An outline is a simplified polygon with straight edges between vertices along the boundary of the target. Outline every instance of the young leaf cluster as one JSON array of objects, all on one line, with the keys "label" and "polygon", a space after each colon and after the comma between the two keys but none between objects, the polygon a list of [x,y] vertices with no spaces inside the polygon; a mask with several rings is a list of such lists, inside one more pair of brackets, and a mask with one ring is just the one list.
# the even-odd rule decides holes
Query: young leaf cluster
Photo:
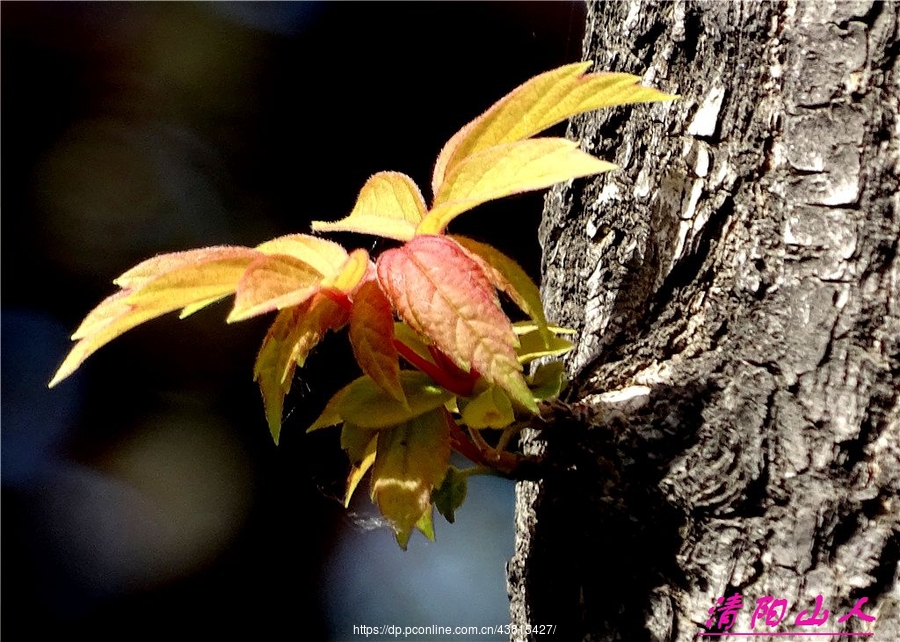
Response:
[{"label": "young leaf cluster", "polygon": [[[510,93],[456,133],[439,153],[433,173],[430,206],[410,177],[398,172],[378,172],[365,183],[349,216],[336,222],[313,222],[314,232],[358,232],[401,242],[373,259],[364,249],[351,250],[317,236],[295,233],[252,247],[213,247],[161,255],[140,263],[114,281],[120,289],[89,313],[72,337],[77,342],[49,384],[53,386],[71,374],[93,352],[136,325],[175,310],[183,318],[227,296],[235,295],[228,323],[277,312],[258,354],[253,375],[261,389],[268,424],[276,444],[280,435],[284,399],[295,373],[327,332],[346,329],[361,375],[336,393],[309,430],[341,425],[341,444],[352,463],[344,502],[349,502],[362,477],[370,473],[370,494],[393,526],[400,546],[405,547],[414,528],[433,538],[432,508],[434,504],[450,522],[465,496],[467,475],[486,469],[513,475],[519,459],[505,449],[511,437],[535,415],[540,401],[556,397],[564,384],[560,362],[543,363],[527,376],[523,365],[538,358],[563,354],[571,348],[563,329],[547,324],[537,286],[514,261],[489,245],[445,232],[455,217],[487,201],[614,169],[614,165],[591,156],[567,139],[534,135],[574,115],[607,106],[667,100],[673,97],[638,84],[638,77],[616,73],[585,74],[590,63],[576,63],[536,76]],[[500,306],[502,292],[530,319],[514,325]],[[453,449],[473,460],[477,468],[461,472],[448,464]],[[487,439],[481,431],[501,431]]]}]

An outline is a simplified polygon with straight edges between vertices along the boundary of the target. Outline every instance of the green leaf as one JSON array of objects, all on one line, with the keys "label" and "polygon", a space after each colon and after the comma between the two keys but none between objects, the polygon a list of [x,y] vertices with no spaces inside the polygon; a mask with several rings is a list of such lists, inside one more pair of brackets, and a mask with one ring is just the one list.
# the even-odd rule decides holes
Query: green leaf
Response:
[{"label": "green leaf", "polygon": [[564,365],[561,361],[551,361],[538,366],[529,381],[532,393],[535,399],[540,400],[546,400],[558,397],[567,384]]},{"label": "green leaf", "polygon": [[377,437],[378,431],[369,429],[364,429],[346,422],[341,429],[340,442],[341,448],[347,452],[348,458],[352,465],[358,465],[368,454],[370,442]]},{"label": "green leaf", "polygon": [[565,354],[574,349],[574,344],[567,340],[551,334],[549,340],[545,342],[539,331],[534,331],[519,336],[520,344],[516,351],[520,362],[524,364],[539,358],[546,357],[559,356]]},{"label": "green leaf", "polygon": [[354,492],[361,480],[373,464],[376,456],[377,442],[377,431],[363,429],[344,423],[341,434],[341,446],[347,453],[352,466],[347,482],[344,501],[345,508],[349,506]]},{"label": "green leaf", "polygon": [[400,371],[400,383],[408,404],[402,403],[393,398],[368,376],[360,377],[337,393],[328,403],[321,416],[309,427],[308,432],[345,421],[362,428],[384,429],[407,421],[441,406],[454,395],[439,387],[426,375],[417,371]]},{"label": "green leaf", "polygon": [[310,425],[306,432],[311,432],[322,428],[334,426],[343,423],[343,419],[340,412],[340,407],[348,391],[355,381],[340,389],[330,398],[322,412],[312,425]]},{"label": "green leaf", "polygon": [[435,542],[435,537],[433,519],[433,511],[431,507],[429,507],[414,527],[421,532],[430,541]]},{"label": "green leaf", "polygon": [[410,328],[409,325],[403,322],[395,322],[394,327],[394,338],[404,344],[420,357],[424,360],[434,364],[434,360],[427,345],[421,336]]},{"label": "green leaf", "polygon": [[[520,321],[513,324],[515,334],[519,336],[532,332],[538,329],[538,325],[532,321]],[[556,335],[573,335],[578,334],[576,330],[559,326],[558,325],[548,324],[548,328],[550,332]]]},{"label": "green leaf", "polygon": [[455,522],[455,513],[462,505],[467,495],[468,475],[462,474],[456,467],[450,466],[440,487],[436,489],[432,495],[433,503],[443,517],[451,524]]},{"label": "green leaf", "polygon": [[499,429],[507,427],[515,420],[513,409],[508,396],[498,387],[492,385],[469,401],[458,399],[458,403],[461,410],[462,421],[472,429],[494,428]]},{"label": "green leaf", "polygon": [[379,431],[376,457],[372,472],[372,493],[382,513],[392,524],[399,545],[405,550],[413,527],[420,525],[427,531],[429,526],[421,521],[431,507],[431,495],[433,488],[440,484],[448,468],[450,453],[449,427],[443,410],[438,409],[419,416],[395,427]]}]

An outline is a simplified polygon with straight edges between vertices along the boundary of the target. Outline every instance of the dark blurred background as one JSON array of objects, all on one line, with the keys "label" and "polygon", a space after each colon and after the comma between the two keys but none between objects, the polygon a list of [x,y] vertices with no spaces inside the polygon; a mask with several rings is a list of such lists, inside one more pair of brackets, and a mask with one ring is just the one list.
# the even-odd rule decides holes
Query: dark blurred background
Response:
[{"label": "dark blurred background", "polygon": [[[582,3],[2,3],[2,638],[185,639],[194,635],[252,634],[256,638],[354,639],[353,624],[474,625],[508,623],[504,563],[513,551],[513,485],[503,480],[474,479],[470,498],[452,527],[437,516],[437,543],[415,536],[404,554],[365,500],[346,512],[338,503],[347,466],[334,431],[302,434],[331,392],[355,375],[344,336],[329,336],[294,382],[280,448],[270,440],[251,370],[269,318],[226,326],[227,304],[219,304],[181,322],[172,314],[128,333],[90,358],[75,375],[50,392],[45,385],[71,345],[68,337],[86,313],[113,290],[112,279],[138,261],[162,252],[216,244],[254,245],[279,234],[308,231],[310,220],[343,218],[367,177],[378,170],[406,171],[427,191],[434,158],[449,136],[513,87],[536,73],[579,59],[584,18]],[[453,230],[488,241],[515,257],[537,278],[540,255],[536,237],[543,196],[529,194],[480,208],[458,219]],[[346,236],[336,239],[375,250],[384,246],[370,238]]]}]

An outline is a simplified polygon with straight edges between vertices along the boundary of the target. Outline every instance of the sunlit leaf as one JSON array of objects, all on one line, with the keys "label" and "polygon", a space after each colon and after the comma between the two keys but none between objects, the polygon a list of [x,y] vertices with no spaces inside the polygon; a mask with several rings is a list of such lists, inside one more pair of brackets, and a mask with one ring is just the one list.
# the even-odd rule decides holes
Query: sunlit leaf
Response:
[{"label": "sunlit leaf", "polygon": [[327,331],[340,329],[348,321],[348,312],[323,294],[317,294],[302,305],[280,312],[263,342],[254,367],[254,378],[258,383],[262,393],[268,424],[276,444],[279,440],[284,397],[289,392],[295,367],[303,364],[311,349],[321,341]]},{"label": "sunlit leaf", "polygon": [[550,361],[552,362],[543,363],[538,366],[535,372],[530,378],[529,382],[534,398],[540,400],[544,400],[558,397],[567,384],[564,365],[562,361]]},{"label": "sunlit leaf", "polygon": [[394,342],[394,321],[390,303],[383,294],[376,281],[371,280],[362,284],[354,295],[350,316],[349,337],[355,357],[363,372],[397,401],[405,404],[405,400],[399,377],[399,357]]},{"label": "sunlit leaf", "polygon": [[440,234],[451,220],[460,214],[482,203],[518,193],[542,189],[563,181],[613,170],[617,166],[587,154],[578,148],[578,143],[560,138],[538,138],[508,143],[484,149],[462,159],[446,176],[435,196],[432,208],[417,228],[416,234]]},{"label": "sunlit leaf", "polygon": [[227,294],[219,296],[215,296],[184,307],[179,314],[179,319],[182,320],[203,309],[223,299],[228,296]]},{"label": "sunlit leaf", "polygon": [[328,331],[338,331],[347,324],[350,312],[323,293],[318,293],[308,301],[298,308],[298,320],[289,338],[293,345],[291,357],[297,364],[302,367],[311,350],[319,343]]},{"label": "sunlit leaf", "polygon": [[236,246],[214,246],[205,248],[162,254],[143,261],[130,269],[114,280],[113,283],[121,288],[135,290],[167,273],[179,273],[189,275],[196,275],[195,269],[199,269],[202,275],[204,266],[233,260],[242,261],[247,264],[254,259],[259,256],[258,252],[249,248]]},{"label": "sunlit leaf", "polygon": [[343,423],[344,420],[340,412],[340,408],[347,393],[351,387],[357,380],[345,386],[339,390],[330,398],[322,412],[313,423],[307,428],[307,432],[311,432],[322,428],[334,426]]},{"label": "sunlit leaf", "polygon": [[348,253],[340,244],[322,238],[304,234],[293,234],[276,238],[257,246],[256,250],[265,254],[278,254],[291,256],[306,263],[327,277],[339,273],[348,259]]},{"label": "sunlit leaf", "polygon": [[307,263],[288,255],[271,255],[258,258],[249,265],[240,280],[237,288],[234,306],[227,319],[228,323],[242,320],[274,310],[298,305],[308,299],[321,288],[322,273]]},{"label": "sunlit leaf", "polygon": [[524,364],[533,361],[537,358],[559,356],[565,354],[574,349],[574,344],[567,340],[551,334],[549,341],[545,342],[538,331],[534,331],[519,336],[520,344],[516,351],[520,362]]},{"label": "sunlit leaf", "polygon": [[350,294],[362,280],[371,267],[367,252],[363,249],[355,249],[347,258],[341,269],[328,278],[324,279],[322,284],[323,288],[329,288],[345,294]]},{"label": "sunlit leaf", "polygon": [[[520,321],[513,324],[514,332],[519,336],[532,332],[538,329],[538,325],[532,321]],[[578,334],[576,330],[552,324],[548,324],[548,328],[551,333],[557,335],[573,335]]]},{"label": "sunlit leaf", "polygon": [[466,158],[483,149],[528,138],[574,115],[599,108],[635,103],[670,100],[674,98],[656,90],[638,85],[639,77],[620,73],[599,73],[584,75],[592,63],[582,62],[563,66],[532,78],[499,100],[485,112],[466,125],[449,140],[440,153],[435,166],[432,182],[433,194],[441,190],[446,177]]},{"label": "sunlit leaf", "polygon": [[88,315],[73,335],[73,339],[78,340],[50,382],[51,387],[72,373],[85,359],[102,346],[139,324],[173,311],[202,303],[207,304],[234,291],[243,273],[253,260],[261,256],[253,249],[236,247],[215,247],[159,256],[137,265],[117,279],[116,283],[124,287],[121,291],[107,298]]},{"label": "sunlit leaf", "polygon": [[378,435],[377,453],[372,472],[372,493],[382,513],[393,525],[398,543],[405,549],[411,532],[431,507],[431,492],[434,487],[439,486],[448,468],[450,453],[449,428],[443,410],[436,410],[419,416],[398,426],[380,431]]},{"label": "sunlit leaf", "polygon": [[460,406],[462,421],[468,426],[474,429],[494,428],[498,429],[507,427],[516,419],[509,399],[503,390],[495,386],[490,386],[472,399],[467,401],[463,404],[462,400],[457,400]]},{"label": "sunlit leaf", "polygon": [[402,318],[414,331],[427,337],[463,371],[468,372],[473,368],[487,380],[500,386],[525,408],[535,413],[537,409],[525,383],[514,347],[518,343],[510,322],[502,311],[494,288],[480,267],[453,240],[438,236],[419,236],[402,247],[384,252],[377,261],[377,275],[382,288]]},{"label": "sunlit leaf", "polygon": [[[106,299],[97,306],[82,326],[71,338],[79,340],[73,347],[49,383],[51,388],[74,372],[83,361],[99,348],[130,329],[146,321],[164,314],[168,310],[134,308],[125,301],[129,291],[122,291]],[[87,330],[83,328],[88,324]]]},{"label": "sunlit leaf", "polygon": [[432,494],[433,503],[443,517],[451,524],[455,522],[455,512],[461,507],[467,495],[468,475],[463,474],[456,468],[450,465],[442,483]]},{"label": "sunlit leaf", "polygon": [[402,423],[443,405],[452,395],[438,386],[426,375],[417,371],[400,371],[400,382],[407,403],[399,402],[387,393],[368,376],[360,377],[337,393],[328,403],[322,414],[309,429],[310,431],[345,421],[362,428],[385,428]]},{"label": "sunlit leaf", "polygon": [[367,255],[361,249],[352,268],[346,251],[335,243],[305,235],[291,235],[272,240],[255,249],[232,246],[220,246],[160,255],[144,261],[124,273],[114,282],[123,289],[105,300],[87,316],[73,336],[78,341],[51,381],[51,387],[71,374],[88,356],[108,342],[137,325],[172,311],[182,309],[181,318],[185,317],[239,290],[232,322],[265,311],[297,304],[317,290],[317,283],[326,275],[333,280],[343,280],[353,287],[368,267]]},{"label": "sunlit leaf", "polygon": [[293,373],[296,363],[290,357],[293,347],[288,338],[296,322],[296,310],[284,310],[278,314],[263,342],[254,366],[254,378],[260,386],[267,420],[274,442],[279,443],[283,410],[283,401],[291,386]]},{"label": "sunlit leaf", "polygon": [[433,510],[431,506],[429,506],[415,525],[415,529],[420,531],[428,540],[434,542],[435,538],[433,519]]},{"label": "sunlit leaf", "polygon": [[348,477],[343,506],[348,507],[356,488],[361,480],[372,466],[375,460],[377,443],[377,431],[367,430],[348,424],[344,424],[341,434],[341,447],[347,452],[351,465],[351,471]]},{"label": "sunlit leaf", "polygon": [[541,336],[549,343],[551,334],[548,328],[538,287],[517,263],[493,247],[462,236],[449,236],[458,243],[478,261],[485,273],[496,288],[506,293],[540,328]]},{"label": "sunlit leaf", "polygon": [[248,266],[261,255],[247,248],[210,248],[210,252],[202,250],[187,252],[182,254],[197,254],[190,262],[181,262],[177,267],[161,266],[161,272],[154,278],[141,278],[138,285],[130,286],[131,290],[127,297],[127,302],[135,308],[154,309],[163,313],[234,292],[241,277]]},{"label": "sunlit leaf", "polygon": [[414,182],[405,174],[394,172],[381,172],[372,176],[364,185],[350,214],[345,218],[337,222],[314,221],[312,225],[315,231],[326,232],[340,231],[370,234],[405,241],[413,237],[416,227],[424,216],[426,207],[420,191]]}]

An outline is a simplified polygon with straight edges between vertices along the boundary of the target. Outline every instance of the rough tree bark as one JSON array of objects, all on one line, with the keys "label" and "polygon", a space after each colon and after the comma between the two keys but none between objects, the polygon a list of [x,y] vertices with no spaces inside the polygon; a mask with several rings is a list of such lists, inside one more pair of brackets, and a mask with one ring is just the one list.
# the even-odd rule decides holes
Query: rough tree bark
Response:
[{"label": "rough tree bark", "polygon": [[[546,429],[526,436],[525,451],[544,457],[541,481],[519,483],[516,554],[508,569],[514,624],[557,624],[564,640],[690,640],[698,635],[718,597],[740,593],[744,602],[733,631],[749,631],[757,598],[787,598],[787,615],[777,630],[757,621],[754,631],[874,631],[876,641],[900,640],[900,228],[900,81],[898,33],[900,3],[787,0],[783,2],[602,2],[589,6],[584,51],[597,68],[629,71],[682,98],[679,102],[603,112],[576,120],[570,133],[598,157],[614,159],[622,169],[593,181],[581,181],[550,192],[541,231],[545,301],[550,317],[581,332],[569,363],[571,411],[560,410]],[[825,625],[805,629],[794,624],[797,613],[814,609],[817,594],[832,614]],[[862,611],[878,620],[836,622],[864,596]],[[519,633],[513,639],[545,639]]]}]

